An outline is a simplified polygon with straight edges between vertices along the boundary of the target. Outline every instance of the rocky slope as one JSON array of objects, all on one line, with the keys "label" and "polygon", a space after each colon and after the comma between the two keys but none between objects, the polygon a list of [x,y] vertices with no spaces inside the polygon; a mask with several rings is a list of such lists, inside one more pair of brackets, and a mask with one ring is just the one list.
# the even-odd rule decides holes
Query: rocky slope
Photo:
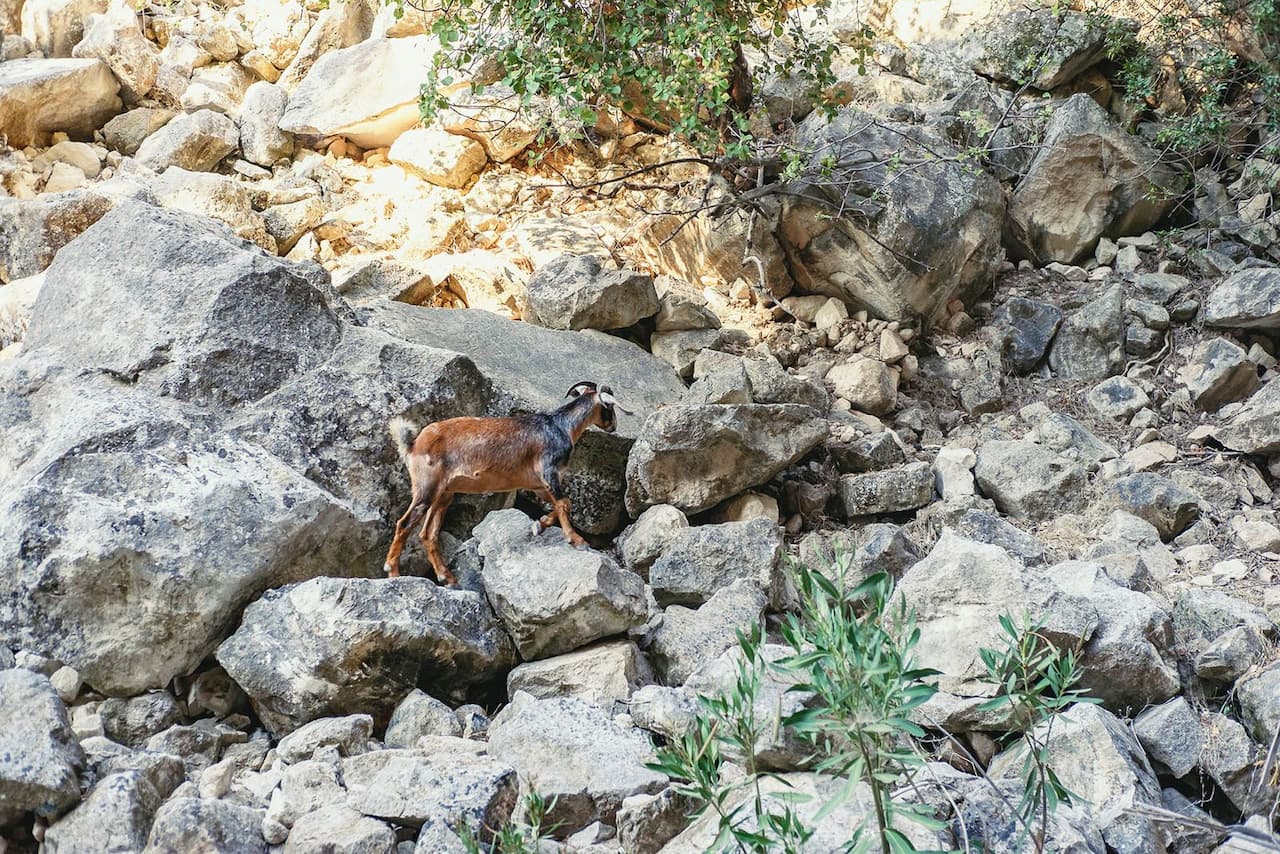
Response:
[{"label": "rocky slope", "polygon": [[[96,0],[0,2],[0,181],[0,851],[465,851],[459,828],[495,827],[515,817],[531,789],[550,799],[561,849],[595,854],[706,851],[716,833],[649,763],[657,746],[689,730],[698,697],[731,685],[737,635],[794,607],[789,558],[820,564],[844,548],[858,577],[887,570],[920,621],[919,663],[943,674],[921,719],[966,747],[989,779],[940,740],[923,797],[947,827],[919,844],[1023,851],[1002,799],[1019,797],[1019,750],[989,710],[978,649],[998,645],[1000,614],[1044,616],[1047,635],[1081,641],[1082,686],[1102,704],[1073,706],[1052,730],[1053,767],[1083,801],[1054,815],[1048,837],[1064,852],[1249,852],[1220,832],[1152,820],[1151,807],[1274,831],[1280,711],[1280,497],[1280,286],[1276,162],[1256,158],[1190,177],[1165,164],[1110,90],[1097,31],[1069,16],[1069,42],[1038,69],[1034,97],[1014,98],[1000,41],[1037,33],[1033,12],[998,16],[965,41],[931,40],[967,26],[965,3],[926,25],[907,3],[888,4],[876,66],[860,76],[845,48],[836,67],[854,102],[828,119],[780,80],[762,87],[760,108],[833,156],[839,180],[794,186],[761,214],[640,215],[670,202],[659,189],[589,195],[564,186],[678,154],[670,140],[624,125],[554,154],[557,173],[528,165],[533,127],[496,121],[493,92],[421,129],[416,92],[432,43],[421,18],[355,2],[125,7]],[[611,384],[628,409],[616,434],[586,433],[570,462],[574,521],[593,546],[575,550],[556,529],[531,535],[529,495],[458,500],[444,539],[461,587],[377,576],[408,487],[385,422],[547,409],[581,378]],[[842,783],[813,770],[809,748],[783,729],[756,750],[775,787],[829,798]],[[837,851],[869,809],[860,795],[819,820],[808,851]],[[1017,115],[986,171],[963,161],[979,122]],[[771,683],[758,713],[775,721],[803,700]],[[406,554],[406,576],[431,575],[416,545]],[[676,165],[657,174],[674,183],[693,176]]]}]

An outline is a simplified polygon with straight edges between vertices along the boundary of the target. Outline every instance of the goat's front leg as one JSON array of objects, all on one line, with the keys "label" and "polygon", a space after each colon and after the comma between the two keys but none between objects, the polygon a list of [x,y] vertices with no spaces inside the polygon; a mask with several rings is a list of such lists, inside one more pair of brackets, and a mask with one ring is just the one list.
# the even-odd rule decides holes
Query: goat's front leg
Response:
[{"label": "goat's front leg", "polygon": [[[553,512],[557,518],[566,537],[573,545],[581,547],[588,544],[574,529],[569,519],[570,502],[561,483],[559,472],[554,469],[549,469],[545,474],[546,491],[552,497]],[[548,514],[540,524],[550,527],[548,521],[552,514]]]},{"label": "goat's front leg", "polygon": [[539,500],[551,506],[551,509],[537,521],[533,522],[532,529],[534,536],[536,536],[556,523],[555,508],[555,499],[548,490],[542,489],[535,492]]},{"label": "goat's front leg", "polygon": [[427,553],[438,583],[448,586],[456,586],[457,580],[444,561],[439,548],[438,537],[448,508],[453,496],[447,493],[435,498],[427,515],[427,519],[423,526],[420,536]]}]

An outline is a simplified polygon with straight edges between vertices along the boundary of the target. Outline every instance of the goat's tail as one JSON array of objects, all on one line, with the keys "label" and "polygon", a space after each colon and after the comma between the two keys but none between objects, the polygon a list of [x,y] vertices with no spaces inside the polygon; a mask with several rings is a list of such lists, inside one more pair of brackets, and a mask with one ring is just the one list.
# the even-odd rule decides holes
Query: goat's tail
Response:
[{"label": "goat's tail", "polygon": [[398,415],[389,422],[389,430],[397,449],[398,453],[402,460],[407,460],[409,454],[413,444],[420,430],[404,417]]}]

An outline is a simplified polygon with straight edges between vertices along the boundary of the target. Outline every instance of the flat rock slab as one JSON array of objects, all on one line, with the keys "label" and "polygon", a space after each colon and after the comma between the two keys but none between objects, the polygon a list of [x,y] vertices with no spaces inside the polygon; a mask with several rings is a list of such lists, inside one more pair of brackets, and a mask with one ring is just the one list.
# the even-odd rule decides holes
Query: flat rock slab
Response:
[{"label": "flat rock slab", "polygon": [[551,330],[503,318],[482,309],[431,309],[391,302],[370,307],[365,315],[371,325],[405,340],[468,355],[481,371],[511,396],[512,406],[525,411],[542,411],[561,405],[568,390],[579,381],[588,380],[611,386],[621,404],[636,414],[618,413],[618,434],[634,438],[642,421],[660,407],[678,401],[686,388],[669,365],[632,343],[596,330]]},{"label": "flat rock slab", "polygon": [[765,481],[802,457],[827,437],[828,424],[813,408],[792,404],[738,404],[734,405],[674,405],[657,412],[646,421],[628,460],[626,504],[633,516],[654,504],[670,504],[687,513],[699,512]]},{"label": "flat rock slab", "polygon": [[346,759],[341,767],[349,806],[365,815],[416,826],[430,823],[452,828],[460,823],[470,828],[499,827],[509,819],[516,804],[518,791],[516,771],[507,763],[459,749],[455,751],[441,750],[390,749],[371,752]]},{"label": "flat rock slab", "polygon": [[1267,330],[1274,331],[1280,329],[1280,268],[1271,267],[1245,269],[1231,274],[1222,279],[1211,291],[1205,303],[1204,316],[1206,324],[1218,327]]},{"label": "flat rock slab", "polygon": [[547,817],[548,825],[560,822],[555,835],[566,836],[596,820],[612,824],[624,798],[643,793],[653,794],[668,785],[666,776],[644,766],[654,758],[653,745],[642,730],[621,727],[610,715],[598,707],[577,698],[538,699],[520,692],[494,719],[489,730],[489,753],[497,760],[514,765],[524,783],[554,804]]},{"label": "flat rock slab", "polygon": [[85,762],[82,750],[72,733],[66,710],[47,677],[24,669],[0,670],[0,825],[31,811],[43,816],[57,816],[80,799],[78,776]]}]

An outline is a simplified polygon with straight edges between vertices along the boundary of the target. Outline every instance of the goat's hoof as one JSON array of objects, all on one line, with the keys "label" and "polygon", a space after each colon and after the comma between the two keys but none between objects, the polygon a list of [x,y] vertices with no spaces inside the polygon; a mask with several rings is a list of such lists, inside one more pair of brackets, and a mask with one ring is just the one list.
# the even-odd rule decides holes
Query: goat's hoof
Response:
[{"label": "goat's hoof", "polygon": [[530,530],[532,535],[536,537],[541,533],[543,529],[539,521],[534,520],[531,524]]},{"label": "goat's hoof", "polygon": [[384,572],[388,578],[398,578],[400,574],[398,568],[393,567],[388,563],[384,563]]}]

